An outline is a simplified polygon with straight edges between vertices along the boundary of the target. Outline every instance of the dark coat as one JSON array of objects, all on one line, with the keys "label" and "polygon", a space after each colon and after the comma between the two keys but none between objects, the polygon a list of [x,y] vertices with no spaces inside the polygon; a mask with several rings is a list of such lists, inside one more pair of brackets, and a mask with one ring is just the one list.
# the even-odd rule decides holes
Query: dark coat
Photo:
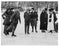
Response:
[{"label": "dark coat", "polygon": [[2,16],[4,20],[3,25],[5,25],[4,28],[4,32],[7,32],[5,33],[10,32],[13,31],[11,30],[13,29],[7,30],[11,23],[10,20],[10,18],[14,12],[12,11],[7,11],[9,10],[5,11],[5,12]]},{"label": "dark coat", "polygon": [[18,24],[18,20],[21,21],[20,16],[20,15],[19,11],[15,11],[12,17],[11,16],[11,21],[16,24]]},{"label": "dark coat", "polygon": [[40,18],[40,29],[43,30],[47,30],[48,18],[48,16],[47,11],[46,13],[45,11],[41,13]]},{"label": "dark coat", "polygon": [[27,26],[30,22],[30,13],[25,12],[24,15],[25,23]]},{"label": "dark coat", "polygon": [[10,19],[11,19],[11,23],[9,27],[8,28],[8,29],[12,28],[13,30],[13,26],[15,28],[14,31],[16,28],[18,23],[18,19],[21,23],[20,15],[19,11],[15,11],[13,15],[12,15]]},{"label": "dark coat", "polygon": [[57,19],[56,14],[57,13],[53,12],[54,20],[54,29],[55,29],[57,25],[55,23]]},{"label": "dark coat", "polygon": [[[3,25],[10,25],[11,21],[10,23],[10,17],[12,16],[13,12],[14,11],[6,11],[2,16],[4,20]],[[5,16],[5,17],[4,18],[4,16]]]},{"label": "dark coat", "polygon": [[57,19],[56,14],[57,13],[53,12],[54,16],[54,21],[55,23]]},{"label": "dark coat", "polygon": [[37,12],[34,12],[35,17],[38,22],[38,16]]},{"label": "dark coat", "polygon": [[31,12],[31,16],[30,14],[31,19],[37,19],[38,17],[38,16],[37,12]]},{"label": "dark coat", "polygon": [[37,25],[38,16],[37,12],[31,12],[30,18],[31,24],[31,26],[33,26]]}]

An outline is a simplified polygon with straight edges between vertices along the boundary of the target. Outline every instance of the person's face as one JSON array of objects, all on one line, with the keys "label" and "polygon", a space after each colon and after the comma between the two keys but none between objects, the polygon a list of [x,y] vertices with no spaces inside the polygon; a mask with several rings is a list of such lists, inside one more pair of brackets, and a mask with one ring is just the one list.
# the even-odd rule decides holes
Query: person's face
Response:
[{"label": "person's face", "polygon": [[46,10],[45,10],[46,12],[48,11]]},{"label": "person's face", "polygon": [[27,11],[28,14],[30,11]]},{"label": "person's face", "polygon": [[10,12],[10,9],[7,11]]},{"label": "person's face", "polygon": [[16,9],[11,10],[14,11],[16,11]]},{"label": "person's face", "polygon": [[33,13],[33,11],[35,10],[31,9]]},{"label": "person's face", "polygon": [[48,13],[51,14],[52,14],[52,10],[51,12]]}]

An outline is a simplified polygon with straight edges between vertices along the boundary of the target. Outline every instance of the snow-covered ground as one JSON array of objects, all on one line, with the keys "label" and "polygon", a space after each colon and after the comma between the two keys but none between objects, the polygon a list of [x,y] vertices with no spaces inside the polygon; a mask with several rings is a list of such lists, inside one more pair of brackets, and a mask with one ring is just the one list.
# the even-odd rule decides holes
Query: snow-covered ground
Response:
[{"label": "snow-covered ground", "polygon": [[[38,33],[33,32],[32,34],[31,29],[31,25],[30,28],[30,34],[26,34],[25,36],[24,23],[24,12],[20,12],[21,20],[21,25],[19,22],[15,31],[15,34],[18,36],[16,37],[11,37],[11,32],[10,35],[6,36],[3,34],[3,30],[4,28],[3,24],[3,20],[1,16],[1,26],[2,30],[1,28],[2,32],[1,30],[1,45],[58,45],[58,33],[53,32],[55,33],[48,33],[48,31],[45,32],[47,33],[42,33],[40,29],[40,13],[41,13],[39,9],[38,14],[39,18],[38,16],[39,21],[38,19],[38,25],[37,23],[38,27],[37,25],[38,30],[37,28],[38,32]],[[1,15],[4,13],[2,11],[2,14]]]}]

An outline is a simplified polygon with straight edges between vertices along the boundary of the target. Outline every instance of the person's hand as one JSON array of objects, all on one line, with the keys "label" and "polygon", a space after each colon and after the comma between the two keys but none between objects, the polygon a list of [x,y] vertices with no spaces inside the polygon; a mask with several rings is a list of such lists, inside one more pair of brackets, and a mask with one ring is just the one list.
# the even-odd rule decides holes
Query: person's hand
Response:
[{"label": "person's hand", "polygon": [[20,23],[21,25],[21,20]]},{"label": "person's hand", "polygon": [[5,17],[2,18],[5,19]]},{"label": "person's hand", "polygon": [[57,24],[59,22],[57,21],[54,23]]},{"label": "person's hand", "polygon": [[7,17],[3,16],[3,20],[4,19]]}]

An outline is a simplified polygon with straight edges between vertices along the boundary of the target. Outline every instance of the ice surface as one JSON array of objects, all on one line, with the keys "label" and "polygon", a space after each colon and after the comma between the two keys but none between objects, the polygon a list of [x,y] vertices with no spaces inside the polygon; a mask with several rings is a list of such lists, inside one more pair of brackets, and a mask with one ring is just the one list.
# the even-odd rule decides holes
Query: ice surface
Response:
[{"label": "ice surface", "polygon": [[[40,15],[41,11],[39,9],[38,14],[39,18],[38,16],[39,21],[38,19],[38,25],[37,23],[38,27],[37,25],[38,30],[37,28],[38,32],[38,33],[33,32],[32,34],[31,29],[31,25],[30,28],[30,34],[28,35],[27,33],[25,36],[24,25],[24,12],[20,12],[21,20],[21,25],[19,22],[15,31],[15,34],[18,36],[16,37],[11,37],[11,32],[10,35],[6,36],[3,34],[3,31],[4,27],[2,23],[3,23],[3,20],[1,16],[1,29],[2,27],[1,32],[1,45],[57,45],[58,43],[58,33],[53,32],[55,33],[47,33],[50,31],[46,31],[46,33],[42,33],[40,29]],[[4,10],[2,13],[3,15]]]}]

